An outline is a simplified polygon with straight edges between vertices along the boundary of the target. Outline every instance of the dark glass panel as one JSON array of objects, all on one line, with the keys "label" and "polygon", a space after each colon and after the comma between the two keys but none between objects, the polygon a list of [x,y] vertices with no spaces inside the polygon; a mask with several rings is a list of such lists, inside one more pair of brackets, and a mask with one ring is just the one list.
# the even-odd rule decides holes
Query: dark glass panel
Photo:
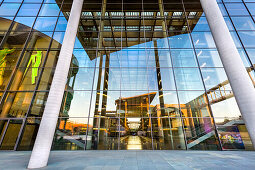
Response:
[{"label": "dark glass panel", "polygon": [[48,92],[37,92],[33,95],[35,95],[33,101],[34,102],[30,104],[32,104],[30,109],[29,114],[28,116],[35,117],[41,117],[43,114],[44,108],[47,100],[48,94]]},{"label": "dark glass panel", "polygon": [[55,68],[41,68],[42,75],[39,85],[38,90],[50,90],[51,85],[54,74]]},{"label": "dark glass panel", "polygon": [[5,90],[8,84],[9,80],[10,77],[13,70],[12,68],[4,67],[0,67],[0,90]]},{"label": "dark glass panel", "polygon": [[2,142],[0,148],[0,150],[14,150],[14,147],[16,143],[16,141],[18,137],[19,132],[22,124],[22,120],[10,120],[10,121],[8,125],[7,129]]},{"label": "dark glass panel", "polygon": [[211,118],[202,117],[198,118],[194,117],[195,118],[187,118],[183,119],[184,127],[186,135],[187,143],[187,148],[191,150],[220,150],[219,142],[217,137],[216,134],[214,123],[214,120]]},{"label": "dark glass panel", "polygon": [[29,67],[29,66],[25,68],[18,68],[18,70],[15,75],[11,85],[10,90],[17,91],[17,90],[22,91],[33,91],[35,88],[36,84],[38,80],[38,77],[42,69],[38,67]]},{"label": "dark glass panel", "polygon": [[6,119],[7,120],[1,119],[0,122],[0,140],[2,140],[2,137],[3,139],[5,133],[7,129],[8,124],[8,120]]},{"label": "dark glass panel", "polygon": [[56,67],[57,62],[59,54],[59,51],[51,51],[48,53],[47,60],[45,66],[46,67]]},{"label": "dark glass panel", "polygon": [[34,51],[26,51],[24,55],[23,54],[23,59],[20,64],[20,67],[16,69],[15,76],[11,84],[10,90],[14,91],[21,90],[34,90],[36,82],[38,81],[38,77],[41,70],[39,67],[41,67],[46,54],[46,51],[38,50]]},{"label": "dark glass panel", "polygon": [[186,149],[185,144],[184,136],[183,131],[182,123],[180,118],[162,118],[158,117],[160,118],[152,118],[152,123],[153,141],[154,149],[157,150],[182,150]]},{"label": "dark glass panel", "polygon": [[2,106],[1,107],[1,117],[5,118],[8,117],[24,117],[26,114],[28,110],[28,108],[30,104],[33,94],[33,92],[9,92],[6,97]]},{"label": "dark glass panel", "polygon": [[25,151],[29,150],[29,151],[33,149],[33,147],[36,137],[37,133],[39,128],[40,120],[39,118],[29,118],[26,120],[26,124],[23,130],[24,131],[19,144],[17,150],[25,150]]},{"label": "dark glass panel", "polygon": [[121,127],[123,126],[119,127],[119,119],[114,117],[107,117],[99,116],[101,117],[97,117],[91,118],[89,119],[88,130],[88,134],[86,140],[86,149],[89,150],[116,150],[118,149],[119,137],[120,133],[125,133],[121,131],[125,128]]},{"label": "dark glass panel", "polygon": [[86,137],[86,133],[88,125],[88,118],[60,118],[58,121],[57,127],[54,138],[52,149],[55,150],[84,150]]},{"label": "dark glass panel", "polygon": [[[29,34],[29,32],[16,32],[17,28],[18,30],[23,28],[24,27],[19,28],[20,25],[16,23],[17,25],[17,27],[15,27],[12,29],[16,31],[14,32],[10,32],[7,37],[3,40],[3,42],[2,46],[5,48],[13,49],[14,48],[19,49],[23,49],[24,46]],[[29,26],[24,29],[30,30]],[[14,56],[14,54],[16,55],[16,53],[13,53]],[[18,57],[19,55],[15,56]]]}]

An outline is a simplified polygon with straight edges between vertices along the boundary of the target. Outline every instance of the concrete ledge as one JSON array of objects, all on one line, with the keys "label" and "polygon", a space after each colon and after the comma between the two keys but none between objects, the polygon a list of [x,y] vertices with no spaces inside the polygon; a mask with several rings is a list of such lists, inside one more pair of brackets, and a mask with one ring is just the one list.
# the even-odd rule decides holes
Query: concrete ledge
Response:
[{"label": "concrete ledge", "polygon": [[[194,169],[232,169],[255,169],[255,151],[52,151],[50,157],[49,162],[47,167],[40,169],[43,170],[141,170],[166,170],[175,169],[179,170]],[[5,170],[22,170],[26,169],[31,152],[18,151],[14,152],[3,152],[0,153],[0,169]]]}]

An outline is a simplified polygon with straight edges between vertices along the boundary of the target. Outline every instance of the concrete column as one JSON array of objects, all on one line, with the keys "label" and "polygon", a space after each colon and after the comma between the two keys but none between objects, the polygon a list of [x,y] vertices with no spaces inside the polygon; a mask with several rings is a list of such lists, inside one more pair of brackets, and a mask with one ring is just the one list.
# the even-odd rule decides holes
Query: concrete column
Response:
[{"label": "concrete column", "polygon": [[255,148],[255,90],[252,82],[248,74],[239,54],[232,38],[223,17],[217,4],[216,0],[200,0],[201,4],[206,16],[209,25],[217,48],[222,62],[234,94],[237,103],[240,110],[248,131],[254,148]]},{"label": "concrete column", "polygon": [[43,115],[38,132],[34,146],[28,166],[29,169],[40,168],[46,166],[48,161],[49,156],[54,135],[63,96],[66,83],[74,46],[77,31],[81,12],[83,4],[83,0],[73,0],[73,2],[65,34],[62,46],[56,68],[52,83]]}]

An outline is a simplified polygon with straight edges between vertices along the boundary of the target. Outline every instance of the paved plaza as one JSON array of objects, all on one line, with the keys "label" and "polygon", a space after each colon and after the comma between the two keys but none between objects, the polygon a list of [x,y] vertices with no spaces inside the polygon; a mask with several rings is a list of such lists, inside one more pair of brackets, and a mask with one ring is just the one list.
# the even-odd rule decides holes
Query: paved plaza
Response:
[{"label": "paved plaza", "polygon": [[[47,167],[40,169],[43,170],[168,170],[175,169],[179,170],[194,169],[218,170],[223,169],[240,169],[244,170],[249,169],[255,169],[255,152],[249,151],[52,151],[50,157],[49,162]],[[15,151],[17,152],[1,152],[0,157],[0,170],[13,170],[26,169],[31,152]]]}]

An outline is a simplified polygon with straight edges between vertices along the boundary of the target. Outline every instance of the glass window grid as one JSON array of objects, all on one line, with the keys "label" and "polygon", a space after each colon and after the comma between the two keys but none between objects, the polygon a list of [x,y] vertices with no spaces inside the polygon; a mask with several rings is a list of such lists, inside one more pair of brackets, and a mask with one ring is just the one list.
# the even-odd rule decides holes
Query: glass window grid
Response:
[{"label": "glass window grid", "polygon": [[[121,32],[125,32],[127,31],[121,30]],[[122,21],[124,18],[125,17],[121,17]],[[168,16],[163,17],[166,19],[167,17]],[[149,48],[145,47],[146,50]],[[191,48],[189,49],[195,49],[193,48],[195,47]],[[185,16],[186,18],[188,17],[186,16]],[[80,48],[75,48],[78,49]],[[171,48],[170,51],[171,53]],[[199,68],[201,67],[196,67]],[[150,117],[153,118],[155,117]],[[26,3],[25,1],[24,3]],[[166,49],[168,49],[167,47]],[[182,49],[181,47],[180,49]],[[119,116],[118,118],[120,118]],[[215,116],[214,118],[216,118]],[[183,119],[185,119],[184,117]],[[39,3],[39,2],[38,1],[38,3]],[[99,18],[100,18],[100,17],[99,16]],[[102,18],[101,17],[101,19],[102,19]],[[254,20],[254,19],[253,18],[253,20]],[[168,32],[168,31],[167,30],[167,32]],[[191,33],[191,32],[190,31],[190,33]],[[193,42],[192,43],[193,45]],[[120,46],[120,48],[121,48],[121,47]],[[244,47],[244,49],[245,49],[245,48]],[[162,68],[162,67],[161,66],[161,68]],[[169,66],[169,68],[170,68],[170,67]],[[8,92],[9,92],[9,91],[8,90]]]}]

